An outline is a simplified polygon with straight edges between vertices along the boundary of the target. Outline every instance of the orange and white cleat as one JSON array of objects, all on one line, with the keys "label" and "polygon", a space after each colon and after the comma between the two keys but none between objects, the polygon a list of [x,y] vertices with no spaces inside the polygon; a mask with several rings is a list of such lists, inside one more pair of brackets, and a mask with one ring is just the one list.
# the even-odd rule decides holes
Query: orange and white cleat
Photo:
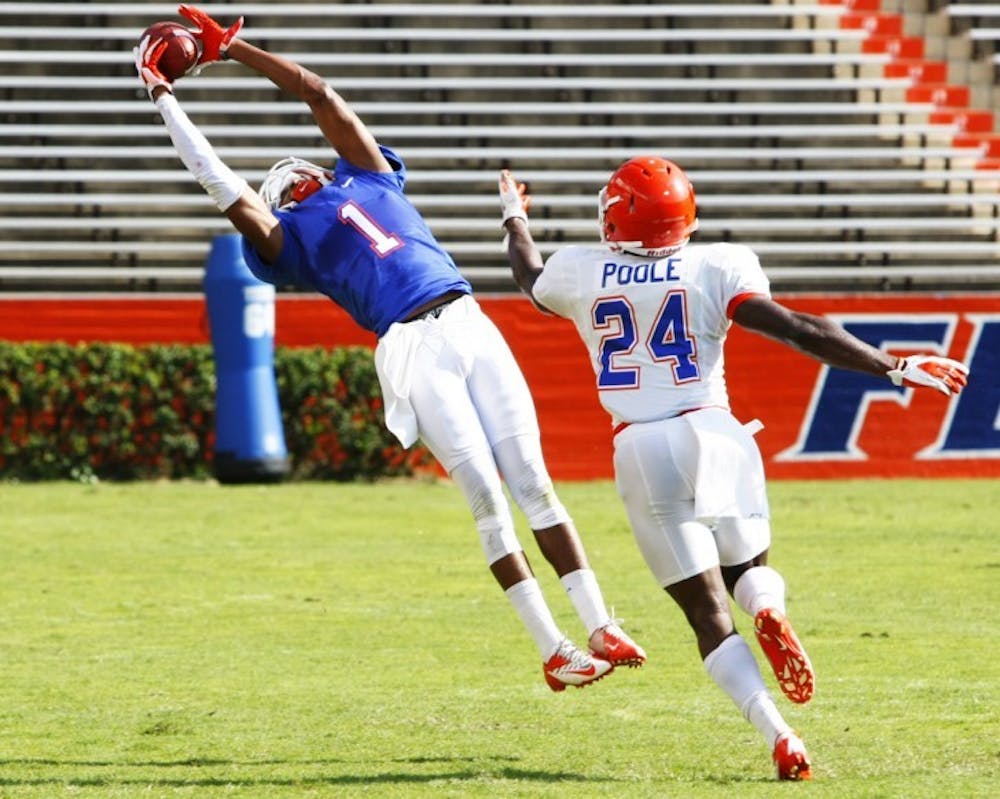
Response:
[{"label": "orange and white cleat", "polygon": [[790,781],[812,780],[811,765],[808,754],[799,736],[793,732],[787,732],[777,738],[773,753],[773,760],[777,770],[777,776],[779,780]]},{"label": "orange and white cleat", "polygon": [[790,701],[801,704],[809,701],[813,695],[815,687],[815,675],[809,658],[787,619],[780,611],[772,608],[766,608],[757,613],[754,623],[757,640],[770,663],[782,691]]},{"label": "orange and white cleat", "polygon": [[607,660],[614,666],[640,667],[646,660],[646,653],[631,637],[626,634],[616,622],[613,621],[594,631],[589,640],[589,650],[597,657]]},{"label": "orange and white cleat", "polygon": [[607,661],[580,650],[566,638],[560,644],[558,649],[543,666],[543,671],[546,682],[553,691],[563,691],[568,686],[583,687],[600,679],[613,670],[613,665]]}]

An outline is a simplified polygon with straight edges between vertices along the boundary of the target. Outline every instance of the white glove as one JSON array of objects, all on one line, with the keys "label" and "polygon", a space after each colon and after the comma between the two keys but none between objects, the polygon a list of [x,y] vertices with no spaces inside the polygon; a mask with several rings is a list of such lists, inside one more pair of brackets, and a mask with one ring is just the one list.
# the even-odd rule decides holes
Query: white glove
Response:
[{"label": "white glove", "polygon": [[967,382],[968,368],[962,363],[949,358],[930,355],[916,355],[899,359],[895,368],[886,374],[896,386],[904,385],[914,387],[931,387],[948,396],[959,393]]},{"label": "white glove", "polygon": [[151,99],[155,88],[162,86],[169,92],[173,94],[173,88],[171,83],[161,71],[159,67],[159,60],[167,46],[167,41],[163,39],[152,39],[147,35],[142,39],[137,47],[133,50],[137,72],[144,84]]},{"label": "white glove", "polygon": [[499,183],[499,189],[502,217],[502,224],[509,219],[516,218],[521,219],[527,222],[527,212],[530,208],[531,198],[526,192],[526,185],[522,183],[518,184],[508,170],[504,169],[500,172]]}]

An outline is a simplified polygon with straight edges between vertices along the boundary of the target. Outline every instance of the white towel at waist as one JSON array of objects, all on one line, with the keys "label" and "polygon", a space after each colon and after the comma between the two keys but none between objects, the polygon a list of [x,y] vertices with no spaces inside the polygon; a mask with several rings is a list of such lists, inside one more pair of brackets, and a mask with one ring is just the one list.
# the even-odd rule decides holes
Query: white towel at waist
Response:
[{"label": "white towel at waist", "polygon": [[415,355],[425,335],[421,325],[412,323],[394,323],[378,342],[374,356],[374,362],[383,397],[386,426],[397,438],[405,449],[412,446],[418,438],[418,428],[416,416],[409,399],[414,371]]},{"label": "white towel at waist", "polygon": [[721,409],[708,408],[681,416],[694,431],[698,444],[698,462],[695,491],[695,516],[699,519],[715,519],[721,517],[735,517],[746,518],[769,515],[762,461],[752,435],[764,426],[757,419],[744,426],[728,412]]}]

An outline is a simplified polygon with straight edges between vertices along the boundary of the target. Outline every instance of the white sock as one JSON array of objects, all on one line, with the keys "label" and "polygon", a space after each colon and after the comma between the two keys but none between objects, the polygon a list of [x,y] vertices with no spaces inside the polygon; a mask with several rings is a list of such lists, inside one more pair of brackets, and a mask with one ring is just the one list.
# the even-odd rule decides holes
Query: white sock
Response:
[{"label": "white sock", "polygon": [[759,566],[748,569],[736,582],[733,593],[734,601],[752,618],[763,608],[773,608],[779,610],[782,614],[786,614],[785,597],[785,583],[780,573],[768,566]]},{"label": "white sock", "polygon": [[783,719],[771,695],[765,690],[752,696],[743,711],[744,716],[762,735],[772,749],[780,735],[791,731],[790,725]]},{"label": "white sock", "polygon": [[772,748],[778,735],[791,729],[782,717],[766,688],[756,660],[745,640],[737,634],[728,637],[704,659],[704,665],[710,676],[733,701],[747,720],[756,727]]},{"label": "white sock", "polygon": [[556,650],[565,636],[560,631],[545,601],[536,578],[528,578],[506,589],[506,595],[534,640],[542,656],[543,662],[547,661]]},{"label": "white sock", "polygon": [[560,580],[576,611],[583,623],[589,635],[599,628],[605,626],[611,620],[593,570],[587,569],[580,569],[561,576]]}]

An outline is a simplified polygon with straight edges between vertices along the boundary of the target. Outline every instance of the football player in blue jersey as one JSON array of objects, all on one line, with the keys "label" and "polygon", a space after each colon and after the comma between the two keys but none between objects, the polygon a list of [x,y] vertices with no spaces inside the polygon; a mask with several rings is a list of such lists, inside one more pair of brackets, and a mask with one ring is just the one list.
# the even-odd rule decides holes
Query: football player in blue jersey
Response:
[{"label": "football player in blue jersey", "polygon": [[[378,335],[375,363],[384,398],[386,425],[407,448],[420,437],[464,494],[471,508],[489,567],[539,648],[546,682],[555,692],[597,681],[618,665],[639,666],[646,654],[611,617],[572,520],[555,493],[543,459],[536,416],[528,388],[505,340],[471,296],[471,288],[403,191],[407,171],[400,155],[380,144],[339,94],[315,73],[237,38],[243,18],[227,29],[199,9],[182,5],[178,11],[192,22],[200,47],[199,67],[227,58],[240,62],[307,104],[319,129],[339,158],[331,168],[288,157],[273,166],[257,193],[225,165],[183,111],[158,63],[167,45],[164,40],[144,38],[136,49],[136,67],[183,163],[243,237],[244,255],[252,272],[263,281],[321,292],[346,310],[360,326]],[[588,634],[588,649],[576,648],[557,626],[515,533],[510,507],[502,490],[501,473],[514,500],[527,517],[542,554],[555,570]]]}]

